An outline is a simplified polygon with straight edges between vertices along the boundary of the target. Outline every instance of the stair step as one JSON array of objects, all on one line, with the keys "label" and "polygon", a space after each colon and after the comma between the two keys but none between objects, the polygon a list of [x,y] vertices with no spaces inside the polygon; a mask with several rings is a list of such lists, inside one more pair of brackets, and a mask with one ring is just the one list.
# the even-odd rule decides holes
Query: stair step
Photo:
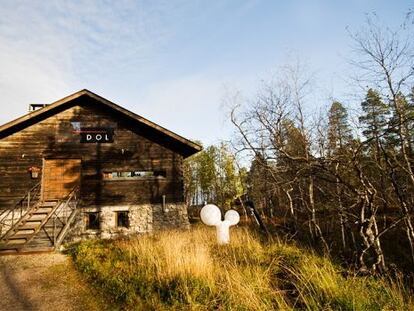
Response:
[{"label": "stair step", "polygon": [[27,218],[29,219],[25,219],[23,222],[23,224],[27,224],[27,223],[40,225],[42,221],[42,219],[35,219]]},{"label": "stair step", "polygon": [[17,249],[2,249],[0,246],[0,255],[4,255],[15,254],[18,252]]},{"label": "stair step", "polygon": [[33,222],[28,222],[30,223],[25,223],[25,224],[17,228],[18,232],[20,230],[35,230],[39,225]]},{"label": "stair step", "polygon": [[14,241],[23,239],[26,240],[31,237],[31,234],[15,234],[8,238],[9,241],[13,240]]},{"label": "stair step", "polygon": [[44,241],[35,242],[31,243],[25,245],[25,247],[38,247],[53,246],[53,245],[52,241],[48,240],[44,240]]},{"label": "stair step", "polygon": [[31,215],[31,216],[35,216],[34,215],[41,217],[39,216],[45,217],[50,213],[48,212],[40,212],[34,211],[36,212],[32,212]]},{"label": "stair step", "polygon": [[41,221],[45,219],[47,215],[48,214],[33,214],[26,220],[29,221]]},{"label": "stair step", "polygon": [[52,252],[54,251],[54,247],[49,247],[38,247],[22,248],[2,249],[0,249],[0,255],[8,255],[23,254],[21,255],[27,254],[31,254],[47,252]]},{"label": "stair step", "polygon": [[14,245],[25,244],[27,240],[26,238],[12,236],[12,238],[11,236],[5,246],[9,247]]},{"label": "stair step", "polygon": [[53,207],[41,207],[37,209],[32,212],[32,214],[42,214],[40,213],[46,214],[50,213],[53,209]]},{"label": "stair step", "polygon": [[25,235],[34,233],[35,229],[36,228],[24,228],[26,229],[19,228],[15,233],[15,235]]},{"label": "stair step", "polygon": [[55,205],[51,206],[40,206],[36,209],[37,211],[40,210],[46,210],[51,211],[54,207]]},{"label": "stair step", "polygon": [[52,207],[57,206],[55,205],[59,202],[57,201],[44,201],[46,202],[42,202],[40,205],[40,207]]},{"label": "stair step", "polygon": [[50,213],[34,213],[29,216],[27,217],[29,218],[38,219],[42,219],[42,220],[46,218],[49,214]]}]

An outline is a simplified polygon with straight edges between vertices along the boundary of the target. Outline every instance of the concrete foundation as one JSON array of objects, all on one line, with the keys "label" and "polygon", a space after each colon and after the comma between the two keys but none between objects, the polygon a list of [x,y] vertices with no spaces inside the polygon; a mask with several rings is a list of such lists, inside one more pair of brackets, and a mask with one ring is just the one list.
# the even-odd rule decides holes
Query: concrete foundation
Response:
[{"label": "concrete foundation", "polygon": [[[161,204],[144,204],[140,205],[85,207],[79,209],[75,222],[70,232],[67,237],[66,241],[73,241],[98,238],[107,239],[123,236],[128,236],[143,233],[175,228],[188,229],[190,225],[188,220],[187,207],[184,203],[167,204],[164,206]],[[88,213],[94,212],[99,213],[99,229],[88,229],[87,226]],[[117,226],[116,219],[116,214],[121,211],[128,211],[128,216],[129,224],[128,228]]]}]

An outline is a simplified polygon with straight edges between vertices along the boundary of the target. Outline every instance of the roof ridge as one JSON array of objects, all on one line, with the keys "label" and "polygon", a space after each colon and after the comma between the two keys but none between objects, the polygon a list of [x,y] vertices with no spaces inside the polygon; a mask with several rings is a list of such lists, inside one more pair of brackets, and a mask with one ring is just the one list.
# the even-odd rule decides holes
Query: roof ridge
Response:
[{"label": "roof ridge", "polygon": [[164,127],[153,122],[140,115],[128,110],[101,96],[87,89],[83,89],[51,103],[44,107],[28,113],[22,116],[0,126],[0,134],[5,131],[10,129],[41,115],[47,112],[55,109],[84,95],[86,95],[127,116],[152,128],[163,133],[168,136],[194,149],[196,152],[201,150],[202,146],[178,134],[169,130]]}]

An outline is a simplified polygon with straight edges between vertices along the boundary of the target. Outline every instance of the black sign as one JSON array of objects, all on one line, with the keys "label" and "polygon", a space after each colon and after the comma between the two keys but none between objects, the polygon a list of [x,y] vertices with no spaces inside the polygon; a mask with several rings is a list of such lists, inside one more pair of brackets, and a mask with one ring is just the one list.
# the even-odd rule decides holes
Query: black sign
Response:
[{"label": "black sign", "polygon": [[77,132],[79,133],[81,137],[80,142],[83,143],[111,143],[113,142],[114,130],[113,128],[82,128]]}]

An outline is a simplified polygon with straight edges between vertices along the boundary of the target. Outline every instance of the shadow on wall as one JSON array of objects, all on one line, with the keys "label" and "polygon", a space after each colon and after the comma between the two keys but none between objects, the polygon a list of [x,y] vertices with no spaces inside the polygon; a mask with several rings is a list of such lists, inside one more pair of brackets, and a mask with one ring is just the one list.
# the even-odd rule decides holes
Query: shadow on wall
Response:
[{"label": "shadow on wall", "polygon": [[[179,174],[180,156],[151,140],[142,137],[142,130],[137,128],[134,123],[115,120],[109,112],[101,111],[102,115],[98,118],[92,119],[83,117],[94,115],[94,109],[82,107],[78,113],[72,116],[66,125],[60,124],[57,133],[62,132],[62,128],[73,122],[78,122],[83,127],[108,127],[115,128],[114,143],[79,143],[79,137],[69,142],[60,142],[56,139],[50,140],[47,149],[49,158],[82,158],[82,183],[81,188],[82,206],[95,206],[95,207],[127,204],[162,203],[162,195],[167,194],[167,203],[182,202],[182,179]],[[122,171],[150,171],[165,170],[169,168],[166,178],[144,178],[140,180],[103,180],[104,173]]]},{"label": "shadow on wall", "polygon": [[[164,136],[157,136],[153,129],[149,131],[143,126],[137,126],[136,122],[123,118],[118,114],[100,107],[96,103],[86,107],[84,98],[78,98],[79,106],[67,109],[63,106],[58,115],[52,115],[40,123],[35,124],[38,120],[31,120],[32,125],[20,132],[4,138],[4,145],[0,144],[0,161],[4,161],[13,171],[13,178],[9,178],[10,171],[0,170],[0,207],[10,208],[11,202],[18,201],[26,194],[28,190],[41,180],[41,172],[38,179],[31,179],[27,169],[31,166],[42,167],[42,159],[82,159],[81,198],[81,206],[94,206],[127,204],[162,203],[162,194],[166,194],[167,203],[183,202],[183,183],[180,173],[181,155],[175,153],[177,147],[172,145]],[[78,123],[83,127],[110,127],[115,128],[114,143],[80,143],[80,137],[74,133],[73,123]],[[154,178],[142,180],[115,181],[103,180],[103,173],[112,171],[157,170],[167,170],[167,178]],[[3,146],[10,142],[13,146],[12,150]],[[71,168],[66,168],[65,174],[72,174]],[[71,188],[74,186],[69,184],[64,187]],[[20,156],[25,152],[25,157]],[[6,196],[11,191],[10,195]]]}]

